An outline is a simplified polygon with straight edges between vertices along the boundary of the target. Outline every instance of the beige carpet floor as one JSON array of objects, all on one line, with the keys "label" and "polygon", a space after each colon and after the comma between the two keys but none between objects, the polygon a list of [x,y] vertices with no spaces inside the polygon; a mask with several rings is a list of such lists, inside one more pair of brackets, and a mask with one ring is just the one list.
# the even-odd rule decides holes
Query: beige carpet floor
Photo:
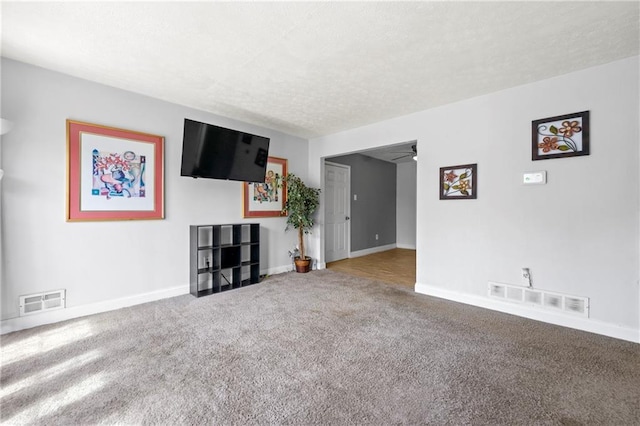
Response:
[{"label": "beige carpet floor", "polygon": [[115,424],[184,425],[252,425],[256,424],[321,425],[640,425],[640,345],[424,296],[399,287],[325,270],[304,274],[288,273],[267,278],[261,284],[197,299],[187,295],[1,336],[0,420],[4,424],[70,425]]}]

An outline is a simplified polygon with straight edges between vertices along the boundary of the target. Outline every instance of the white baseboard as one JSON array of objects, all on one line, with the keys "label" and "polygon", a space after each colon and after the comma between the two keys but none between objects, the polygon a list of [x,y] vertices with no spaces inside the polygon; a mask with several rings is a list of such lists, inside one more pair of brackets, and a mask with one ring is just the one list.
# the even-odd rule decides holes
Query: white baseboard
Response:
[{"label": "white baseboard", "polygon": [[[0,322],[0,334],[5,334],[11,332],[85,316],[109,311],[144,303],[150,302],[167,298],[189,294],[189,286],[185,285],[123,298],[116,299],[60,309],[27,316],[7,319]],[[273,275],[293,271],[292,265],[284,265],[276,267],[269,268],[261,272],[261,274]]]},{"label": "white baseboard", "polygon": [[354,258],[385,251],[390,250],[397,248],[397,246],[394,242],[393,244],[390,244],[382,246],[375,247],[367,249],[359,250],[354,252],[350,252],[349,257],[350,258]]},{"label": "white baseboard", "polygon": [[405,244],[399,243],[395,245],[397,245],[397,248],[404,249],[416,250],[416,245],[414,244]]},{"label": "white baseboard", "polygon": [[420,283],[416,283],[414,290],[418,293],[453,301],[510,314],[557,325],[589,332],[636,343],[640,343],[640,330],[594,320],[578,316],[557,313],[524,306],[517,305],[476,295],[451,291],[438,287]]},{"label": "white baseboard", "polygon": [[[290,272],[294,271],[295,269],[294,265],[290,264],[288,265],[284,265],[276,267],[268,268],[267,270],[261,271],[261,275],[273,275]],[[326,269],[326,262],[315,262],[315,269]]]},{"label": "white baseboard", "polygon": [[275,275],[279,274],[293,271],[294,268],[292,264],[287,264],[289,265],[283,265],[275,267],[272,267],[265,270],[261,270],[261,275]]},{"label": "white baseboard", "polygon": [[0,334],[4,334],[15,331],[58,322],[85,316],[114,310],[135,305],[187,294],[189,294],[189,285],[184,285],[175,287],[127,297],[100,302],[54,310],[53,311],[2,320],[0,326]]}]

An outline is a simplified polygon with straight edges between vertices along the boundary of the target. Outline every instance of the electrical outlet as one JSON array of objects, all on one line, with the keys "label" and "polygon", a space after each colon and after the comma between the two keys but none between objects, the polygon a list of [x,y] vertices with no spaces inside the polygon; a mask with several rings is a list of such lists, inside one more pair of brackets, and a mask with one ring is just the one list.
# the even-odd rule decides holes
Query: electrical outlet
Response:
[{"label": "electrical outlet", "polygon": [[531,277],[529,268],[522,268],[521,272],[522,282],[523,285],[528,287],[532,287],[531,281]]},{"label": "electrical outlet", "polygon": [[379,235],[377,234],[375,234],[375,239],[378,240],[379,239]]}]

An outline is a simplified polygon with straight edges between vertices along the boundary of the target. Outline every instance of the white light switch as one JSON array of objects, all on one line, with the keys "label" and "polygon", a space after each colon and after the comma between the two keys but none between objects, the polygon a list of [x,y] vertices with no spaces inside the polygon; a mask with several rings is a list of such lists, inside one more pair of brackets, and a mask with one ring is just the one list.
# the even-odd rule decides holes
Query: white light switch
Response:
[{"label": "white light switch", "polygon": [[353,197],[354,201],[357,201],[357,194],[354,194]]},{"label": "white light switch", "polygon": [[523,175],[523,184],[546,184],[546,171],[537,171],[533,172],[525,172]]}]

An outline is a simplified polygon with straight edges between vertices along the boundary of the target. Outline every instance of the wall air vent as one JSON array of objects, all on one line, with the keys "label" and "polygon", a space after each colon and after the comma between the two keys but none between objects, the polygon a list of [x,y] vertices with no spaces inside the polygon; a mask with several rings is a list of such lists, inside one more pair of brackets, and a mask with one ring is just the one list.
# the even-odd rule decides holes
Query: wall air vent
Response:
[{"label": "wall air vent", "polygon": [[504,298],[506,294],[505,286],[497,283],[489,283],[489,295],[493,297],[497,297]]},{"label": "wall air vent", "polygon": [[538,291],[527,289],[525,291],[525,296],[524,300],[525,302],[537,305],[542,305],[542,293]]},{"label": "wall air vent", "polygon": [[585,298],[580,298],[565,296],[564,300],[565,310],[566,310],[581,314],[584,314],[587,308],[587,304]]},{"label": "wall air vent", "polygon": [[488,282],[488,293],[489,297],[515,303],[536,307],[543,309],[588,317],[589,315],[589,299],[585,297],[567,295],[541,290],[512,285],[493,282]]},{"label": "wall air vent", "polygon": [[556,309],[562,309],[562,296],[561,296],[554,294],[544,294],[543,297],[543,306]]},{"label": "wall air vent", "polygon": [[510,300],[521,301],[523,298],[523,290],[522,288],[514,287],[507,287],[506,290],[506,298]]},{"label": "wall air vent", "polygon": [[66,305],[66,290],[56,290],[35,294],[25,295],[19,297],[19,306],[20,304],[19,316],[23,316],[41,312],[64,308]]}]

